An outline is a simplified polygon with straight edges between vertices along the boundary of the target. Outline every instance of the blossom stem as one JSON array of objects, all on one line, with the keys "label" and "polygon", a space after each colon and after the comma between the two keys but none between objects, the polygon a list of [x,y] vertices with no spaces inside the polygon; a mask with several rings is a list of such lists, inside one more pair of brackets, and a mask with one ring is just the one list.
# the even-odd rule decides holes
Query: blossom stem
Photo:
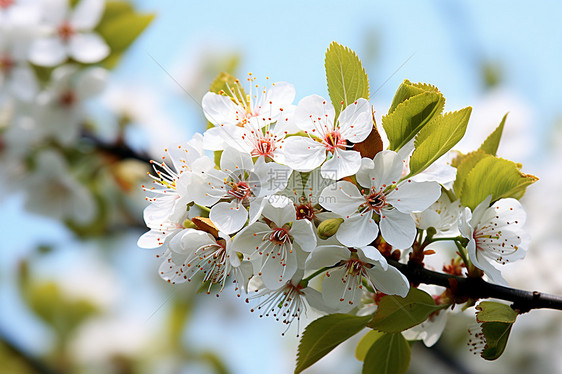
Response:
[{"label": "blossom stem", "polygon": [[302,280],[304,282],[308,283],[309,281],[317,276],[322,273],[332,268],[333,267],[325,267],[316,271],[307,277]]},{"label": "blossom stem", "polygon": [[511,307],[519,313],[525,313],[533,309],[540,309],[545,308],[558,310],[562,310],[562,297],[536,291],[529,291],[507,287],[495,284],[489,283],[480,278],[462,277],[433,271],[426,269],[421,265],[412,261],[406,264],[402,263],[393,259],[387,258],[389,264],[395,267],[407,277],[410,282],[416,285],[421,283],[442,286],[450,289],[456,297],[460,299],[465,298],[480,299],[487,298],[493,298],[512,302]]},{"label": "blossom stem", "polygon": [[197,204],[194,204],[203,211],[208,212],[206,213],[210,213],[210,208]]}]

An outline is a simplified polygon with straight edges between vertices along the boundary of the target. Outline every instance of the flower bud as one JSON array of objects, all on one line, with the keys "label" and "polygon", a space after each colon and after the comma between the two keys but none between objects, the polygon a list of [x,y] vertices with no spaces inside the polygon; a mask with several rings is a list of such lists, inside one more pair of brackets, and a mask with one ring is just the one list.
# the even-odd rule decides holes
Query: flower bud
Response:
[{"label": "flower bud", "polygon": [[329,238],[334,235],[335,235],[341,224],[344,220],[341,218],[331,218],[333,219],[328,219],[322,222],[318,227],[317,232],[319,237],[324,240]]}]

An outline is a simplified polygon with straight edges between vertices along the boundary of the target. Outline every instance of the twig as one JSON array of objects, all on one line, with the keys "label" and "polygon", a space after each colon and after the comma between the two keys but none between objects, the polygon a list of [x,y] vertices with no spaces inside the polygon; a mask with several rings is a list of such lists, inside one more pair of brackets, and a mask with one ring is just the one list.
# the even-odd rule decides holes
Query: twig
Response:
[{"label": "twig", "polygon": [[388,263],[396,268],[406,276],[411,283],[416,284],[424,283],[442,286],[450,289],[456,297],[462,298],[463,297],[475,299],[488,298],[494,298],[513,302],[511,307],[521,313],[525,313],[533,309],[539,309],[544,308],[562,310],[562,297],[536,291],[527,291],[489,283],[480,278],[467,278],[433,271],[426,269],[420,264],[413,262],[405,264],[392,259],[388,259]]}]

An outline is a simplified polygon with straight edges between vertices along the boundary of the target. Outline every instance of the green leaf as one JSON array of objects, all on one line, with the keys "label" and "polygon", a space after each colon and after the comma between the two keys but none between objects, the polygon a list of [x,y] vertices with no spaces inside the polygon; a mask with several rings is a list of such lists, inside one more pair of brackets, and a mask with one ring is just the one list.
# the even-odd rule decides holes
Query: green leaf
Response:
[{"label": "green leaf", "polygon": [[472,169],[467,175],[464,181],[460,195],[461,203],[465,206],[473,209],[489,195],[492,195],[492,202],[509,197],[518,199],[523,196],[527,187],[539,179],[534,176],[522,173],[518,164],[511,161],[491,156],[482,158]]},{"label": "green leaf", "polygon": [[385,333],[379,331],[371,330],[361,339],[356,347],[355,353],[355,357],[360,361],[364,361],[368,351],[375,342],[377,340],[385,334]]},{"label": "green leaf", "polygon": [[420,130],[414,142],[415,148],[410,160],[410,176],[420,173],[428,167],[440,157],[442,156],[461,140],[465,133],[472,109],[470,106],[459,111],[445,114],[436,118]]},{"label": "green leaf", "polygon": [[486,341],[486,345],[480,356],[487,360],[494,360],[500,357],[503,353],[507,344],[507,343],[513,323],[493,322],[487,322],[482,324],[482,331]]},{"label": "green leaf", "polygon": [[425,292],[411,286],[408,295],[404,298],[393,295],[389,295],[382,297],[376,312],[375,312],[371,321],[369,322],[368,327],[381,331],[391,333],[400,332],[412,327],[426,320],[430,314],[445,307],[444,305],[436,305],[432,297]]},{"label": "green leaf", "polygon": [[486,301],[482,301],[476,307],[477,311],[476,316],[478,322],[495,322],[514,323],[518,314],[508,305],[496,302]]},{"label": "green leaf", "polygon": [[134,8],[131,3],[123,1],[107,1],[102,19],[100,23],[104,23],[121,16],[134,13]]},{"label": "green leaf", "polygon": [[340,112],[348,105],[361,98],[369,99],[369,85],[368,78],[359,58],[352,50],[333,41],[327,50],[325,60],[325,66],[329,95],[336,112],[336,119]]},{"label": "green leaf", "polygon": [[411,355],[410,346],[405,338],[399,333],[385,334],[374,342],[366,355],[362,371],[363,374],[405,374],[409,366]]},{"label": "green leaf", "polygon": [[[404,101],[400,102],[395,108],[382,118],[382,124],[390,143],[389,149],[397,151],[410,141],[423,127],[442,112],[444,105],[444,96],[438,91],[429,90],[410,97]],[[414,89],[418,89],[414,85]]]},{"label": "green leaf", "polygon": [[479,149],[479,150],[483,151],[488,154],[495,156],[499,145],[503,130],[507,116],[507,112],[503,118],[500,124],[488,137],[482,144]]},{"label": "green leaf", "polygon": [[487,154],[483,151],[479,150],[463,155],[460,161],[456,167],[457,169],[456,178],[453,185],[453,189],[457,197],[461,196],[462,192],[462,188],[467,177],[470,172],[478,162],[487,157],[493,157]]},{"label": "green leaf", "polygon": [[215,79],[212,83],[210,87],[209,91],[218,94],[224,94],[231,97],[235,98],[239,103],[244,103],[247,105],[249,105],[247,96],[243,87],[238,79],[230,74],[225,72],[221,72]]},{"label": "green leaf", "polygon": [[499,358],[504,351],[507,343],[512,326],[516,319],[518,314],[508,305],[496,302],[485,301],[480,303],[476,307],[477,312],[476,317],[477,321],[481,324],[482,330],[486,344],[481,354],[484,359],[493,360]]},{"label": "green leaf", "polygon": [[96,29],[110,47],[111,53],[106,59],[102,61],[102,65],[107,68],[111,68],[115,66],[123,54],[126,50],[153,20],[155,14],[145,14],[135,13],[131,8],[121,4],[115,4],[105,11],[108,16],[107,18],[103,18]]},{"label": "green leaf", "polygon": [[332,314],[317,319],[307,326],[299,344],[295,373],[298,374],[316,362],[330,352],[338,345],[351,337],[364,328],[371,318],[371,316],[365,316],[361,317],[344,314]]},{"label": "green leaf", "polygon": [[393,99],[393,101],[389,110],[388,113],[392,113],[400,103],[401,103],[412,97],[425,92],[431,91],[439,93],[439,90],[434,86],[429,84],[421,83],[412,83],[406,79],[399,87]]}]

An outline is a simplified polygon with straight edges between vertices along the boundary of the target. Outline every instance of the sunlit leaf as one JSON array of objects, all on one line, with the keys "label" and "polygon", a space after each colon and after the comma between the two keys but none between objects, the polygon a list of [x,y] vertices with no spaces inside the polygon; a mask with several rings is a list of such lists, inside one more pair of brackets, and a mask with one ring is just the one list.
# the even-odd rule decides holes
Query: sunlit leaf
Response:
[{"label": "sunlit leaf", "polygon": [[410,346],[405,338],[399,333],[385,334],[376,340],[367,353],[364,360],[362,374],[405,374],[409,366],[411,355]]},{"label": "sunlit leaf", "polygon": [[489,195],[492,195],[492,202],[496,201],[502,198],[514,198],[518,199],[523,196],[527,187],[539,179],[534,176],[522,173],[517,164],[511,161],[490,156],[482,159],[477,163],[467,175],[464,181],[460,195],[461,203],[465,206],[473,209]]},{"label": "sunlit leaf", "polygon": [[465,133],[472,109],[470,106],[459,111],[448,113],[442,116],[437,117],[419,131],[414,143],[415,149],[410,160],[410,176],[416,175],[424,170],[447,152],[456,144],[461,140]]},{"label": "sunlit leaf", "polygon": [[385,333],[375,330],[371,330],[361,339],[356,347],[355,353],[355,357],[360,361],[364,361],[366,355],[369,350],[376,340],[385,335]]},{"label": "sunlit leaf", "polygon": [[432,297],[424,291],[411,287],[408,295],[404,298],[393,295],[389,295],[382,297],[376,312],[374,313],[373,318],[369,323],[368,327],[389,333],[400,332],[412,327],[426,320],[430,314],[445,307],[441,305],[436,305]]},{"label": "sunlit leaf", "polygon": [[340,111],[350,104],[361,98],[369,99],[369,84],[367,75],[357,55],[350,49],[335,42],[332,42],[327,50],[325,60],[325,66],[329,95],[336,112],[336,117],[339,115]]},{"label": "sunlit leaf", "polygon": [[507,118],[507,112],[503,118],[500,124],[488,137],[482,144],[479,149],[479,150],[483,151],[488,154],[495,156],[497,152],[505,123]]},{"label": "sunlit leaf", "polygon": [[442,112],[445,100],[443,96],[435,87],[422,84],[413,85],[409,81],[405,81],[400,87],[394,98],[392,106],[387,115],[383,117],[382,124],[390,143],[389,149],[397,151],[405,145],[428,123]]},{"label": "sunlit leaf", "polygon": [[298,374],[319,360],[331,351],[337,346],[357,333],[364,328],[371,318],[371,316],[365,316],[361,317],[344,314],[332,314],[317,319],[307,326],[300,341],[298,349],[297,362],[295,373]]}]

